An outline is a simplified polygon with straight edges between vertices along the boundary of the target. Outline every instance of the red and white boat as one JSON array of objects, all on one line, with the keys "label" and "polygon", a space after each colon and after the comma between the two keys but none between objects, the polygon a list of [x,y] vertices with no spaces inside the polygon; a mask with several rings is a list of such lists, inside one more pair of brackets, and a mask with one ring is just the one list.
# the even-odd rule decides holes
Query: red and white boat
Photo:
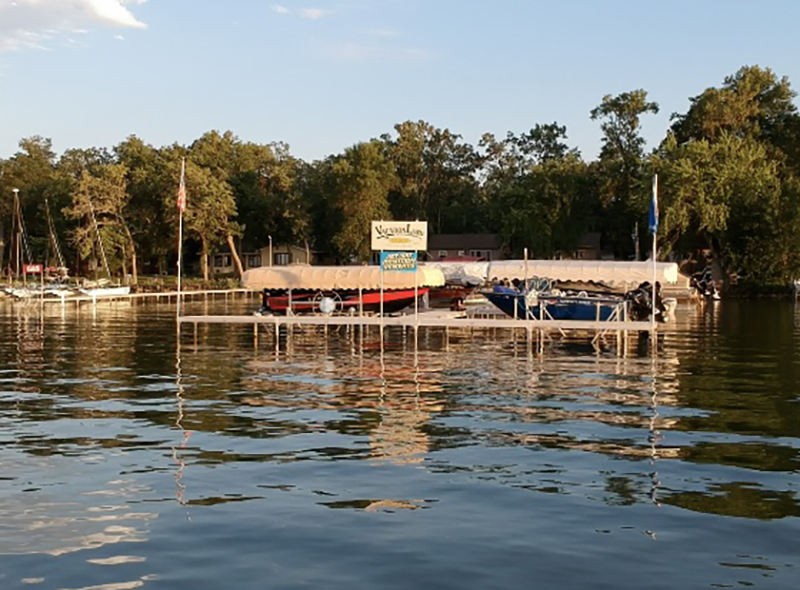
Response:
[{"label": "red and white boat", "polygon": [[[325,312],[326,305],[333,306],[333,311],[341,311],[351,313],[379,313],[381,306],[381,291],[364,291],[360,294],[356,291],[332,292],[320,291],[316,293],[308,292],[293,295],[291,301],[291,308],[293,313],[312,313]],[[383,307],[384,313],[392,313],[400,311],[413,303],[415,298],[420,298],[428,292],[429,288],[418,288],[416,292],[412,289],[384,291],[383,296]],[[288,295],[267,296],[265,310],[274,313],[286,313],[290,303],[290,299]]]},{"label": "red and white boat", "polygon": [[427,294],[430,288],[444,285],[444,276],[440,270],[420,267],[413,271],[383,271],[377,266],[299,266],[263,267],[246,271],[242,281],[244,288],[263,292],[260,313],[346,313],[358,315],[365,313],[395,313],[413,304],[415,300]]}]

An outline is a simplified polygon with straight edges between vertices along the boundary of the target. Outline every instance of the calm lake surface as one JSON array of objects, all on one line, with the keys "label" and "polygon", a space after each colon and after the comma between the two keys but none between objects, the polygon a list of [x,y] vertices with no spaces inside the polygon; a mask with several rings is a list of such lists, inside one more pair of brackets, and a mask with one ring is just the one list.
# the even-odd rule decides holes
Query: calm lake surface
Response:
[{"label": "calm lake surface", "polygon": [[[388,329],[382,346],[376,330],[365,334],[306,328],[276,340],[264,331],[256,343],[250,326],[185,326],[177,347],[173,306],[155,303],[48,306],[0,304],[0,589],[19,589],[441,589],[596,588],[601,589],[800,588],[800,308],[789,302],[721,302],[706,307],[680,306],[677,326],[665,335],[655,359],[634,338],[623,356],[612,340],[598,352],[585,342],[552,342],[541,353],[507,331],[421,330],[416,348],[412,334]],[[242,313],[256,306],[254,301],[188,302],[185,313]]]}]

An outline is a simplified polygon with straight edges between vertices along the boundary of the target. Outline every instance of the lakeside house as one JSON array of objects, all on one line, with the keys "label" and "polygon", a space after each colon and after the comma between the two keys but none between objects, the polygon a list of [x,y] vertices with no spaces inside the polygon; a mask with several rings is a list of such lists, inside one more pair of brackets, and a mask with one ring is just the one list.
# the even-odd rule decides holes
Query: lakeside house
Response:
[{"label": "lakeside house", "polygon": [[481,261],[502,260],[506,258],[503,246],[497,234],[474,234],[431,234],[428,239],[428,249],[425,255],[427,261],[459,260],[470,261]]},{"label": "lakeside house", "polygon": [[[300,246],[284,244],[278,244],[273,246],[265,246],[253,251],[244,252],[240,254],[242,265],[244,270],[266,266],[286,266],[294,264],[313,264],[317,262],[316,253]],[[236,271],[232,255],[228,249],[213,255],[211,263],[211,274],[216,276],[233,275]]]},{"label": "lakeside house", "polygon": [[559,252],[556,257],[560,259],[587,260],[613,259],[613,257],[604,256],[601,246],[602,233],[598,232],[586,232],[581,237],[574,250],[565,252]]}]

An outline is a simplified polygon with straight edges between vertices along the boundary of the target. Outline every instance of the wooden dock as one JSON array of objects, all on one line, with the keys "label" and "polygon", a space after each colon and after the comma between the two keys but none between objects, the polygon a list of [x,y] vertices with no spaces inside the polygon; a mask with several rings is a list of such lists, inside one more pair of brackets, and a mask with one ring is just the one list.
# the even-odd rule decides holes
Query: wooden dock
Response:
[{"label": "wooden dock", "polygon": [[[145,301],[149,300],[160,301],[176,300],[178,296],[177,291],[166,291],[162,292],[147,292],[112,295],[100,295],[96,296],[86,295],[71,295],[63,297],[51,296],[34,296],[23,298],[4,297],[3,301],[13,303],[35,305],[45,304],[49,305],[56,304],[65,305],[87,303],[95,303],[122,301]],[[259,297],[259,294],[246,289],[221,289],[217,290],[202,290],[180,291],[181,301],[187,301],[199,298],[208,298],[215,299],[221,297],[225,298],[238,296],[251,297]]]},{"label": "wooden dock", "polygon": [[620,344],[630,332],[651,332],[651,322],[633,321],[534,320],[509,318],[503,314],[497,315],[488,310],[454,311],[433,309],[422,311],[418,314],[410,313],[382,317],[375,315],[325,315],[321,314],[301,315],[188,315],[178,317],[178,325],[189,324],[194,326],[195,335],[199,324],[253,325],[254,338],[258,337],[259,327],[272,328],[276,341],[281,328],[290,328],[296,326],[335,327],[340,326],[352,326],[377,327],[381,330],[391,327],[418,328],[468,329],[483,329],[500,328],[525,331],[529,340],[535,339],[541,343],[555,332],[563,335],[588,336],[593,344],[608,334],[612,334]]}]

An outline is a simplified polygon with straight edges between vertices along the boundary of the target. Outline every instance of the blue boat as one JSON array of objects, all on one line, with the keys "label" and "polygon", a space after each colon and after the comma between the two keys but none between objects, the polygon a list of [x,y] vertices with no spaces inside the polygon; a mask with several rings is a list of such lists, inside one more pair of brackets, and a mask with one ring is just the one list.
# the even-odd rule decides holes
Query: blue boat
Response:
[{"label": "blue boat", "polygon": [[497,287],[492,291],[482,292],[483,296],[508,316],[523,319],[583,320],[596,321],[607,321],[625,300],[621,297],[596,297],[576,295],[550,295],[533,293],[529,294],[511,288]]}]

